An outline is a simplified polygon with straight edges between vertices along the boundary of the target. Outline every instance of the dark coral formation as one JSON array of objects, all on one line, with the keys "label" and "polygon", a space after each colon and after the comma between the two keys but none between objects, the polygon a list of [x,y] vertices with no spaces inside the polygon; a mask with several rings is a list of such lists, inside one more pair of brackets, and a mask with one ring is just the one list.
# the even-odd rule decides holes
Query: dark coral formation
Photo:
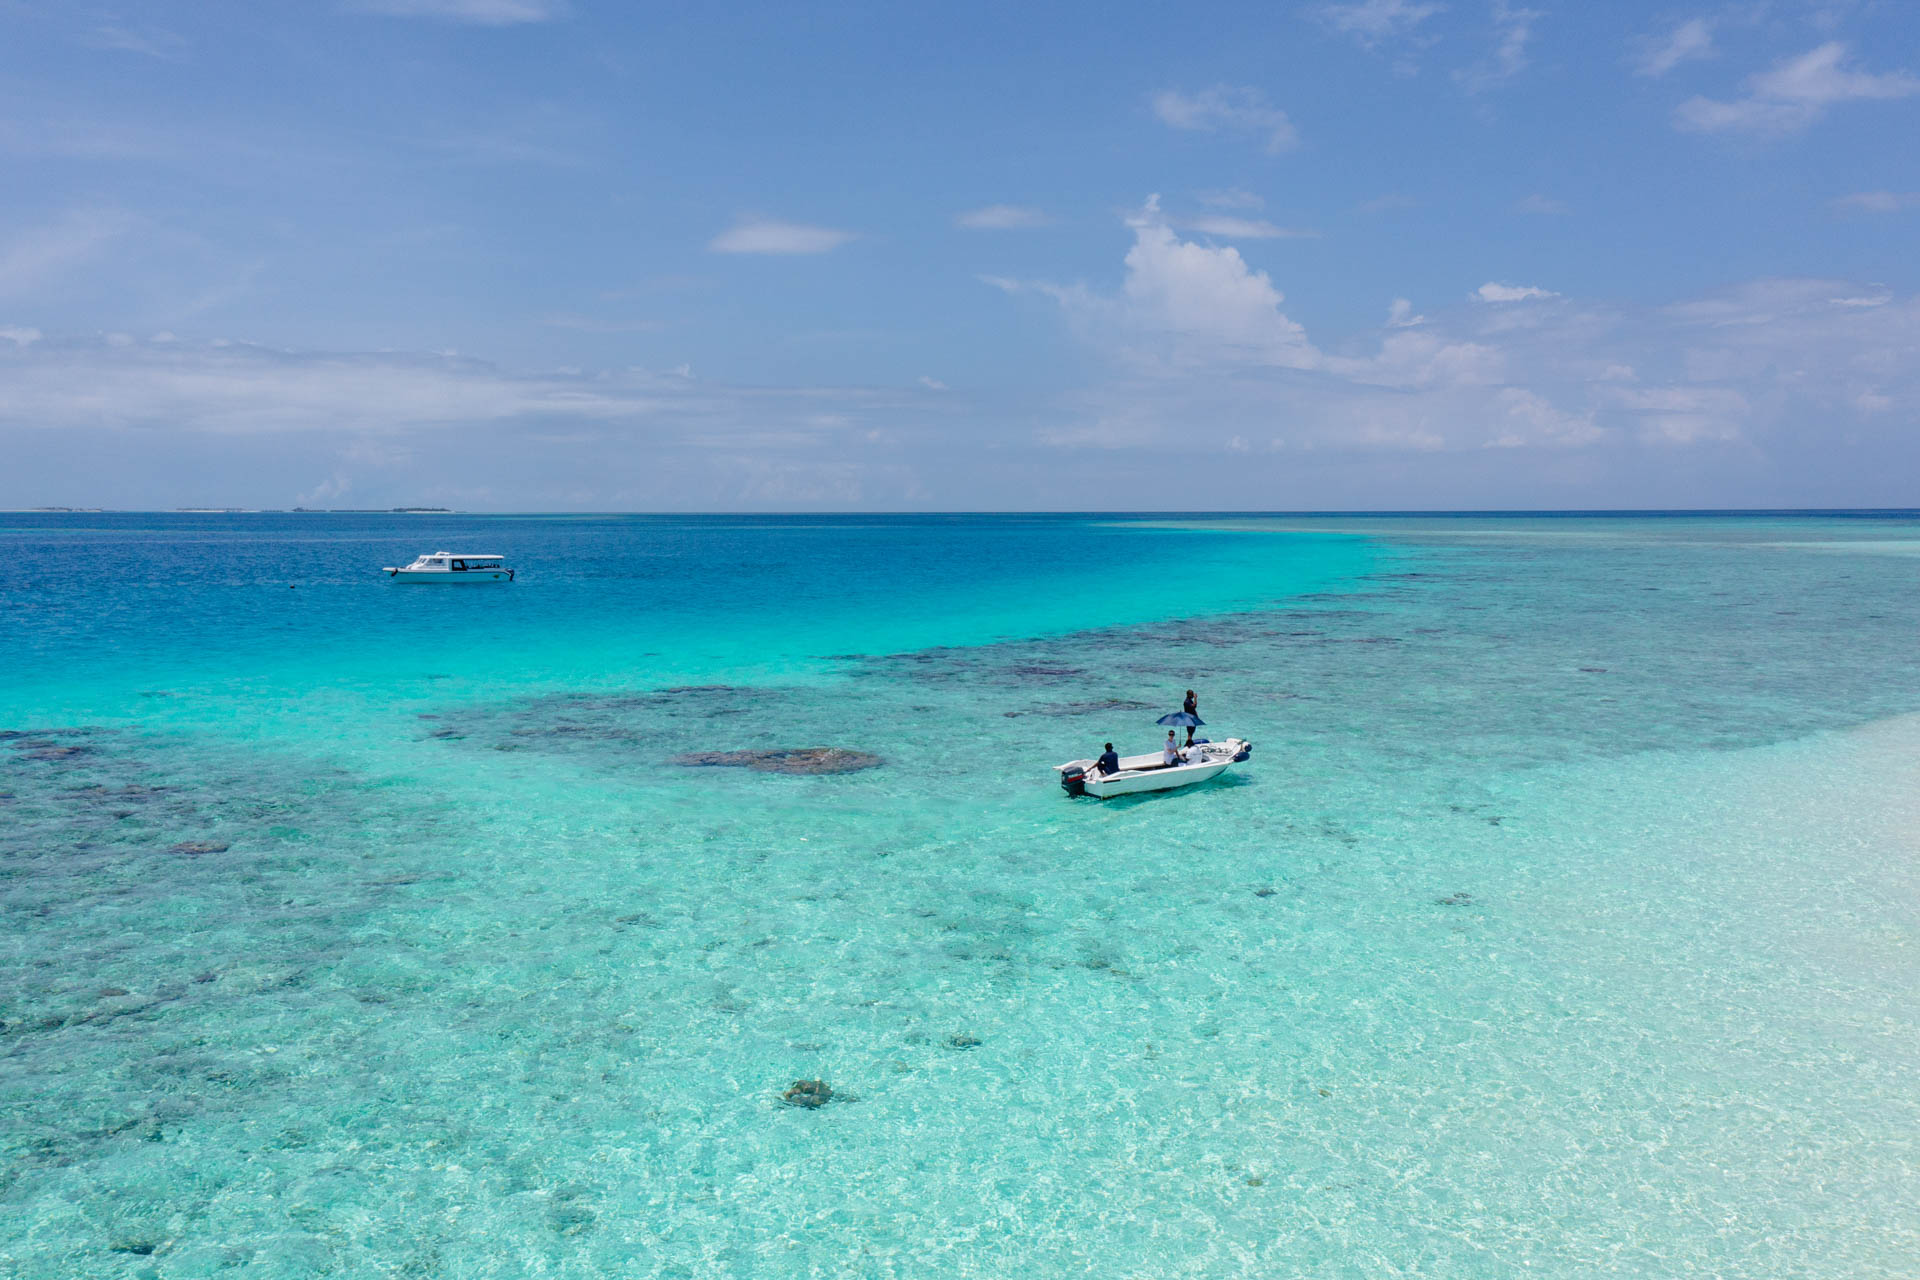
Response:
[{"label": "dark coral formation", "polygon": [[685,767],[744,767],[755,771],[808,776],[851,773],[880,766],[884,761],[878,756],[864,752],[832,747],[815,747],[798,749],[762,749],[721,752],[694,752],[673,757],[672,763]]},{"label": "dark coral formation", "polygon": [[793,1082],[781,1095],[781,1102],[785,1105],[809,1109],[817,1109],[832,1101],[835,1095],[830,1085],[822,1079],[800,1079]]}]

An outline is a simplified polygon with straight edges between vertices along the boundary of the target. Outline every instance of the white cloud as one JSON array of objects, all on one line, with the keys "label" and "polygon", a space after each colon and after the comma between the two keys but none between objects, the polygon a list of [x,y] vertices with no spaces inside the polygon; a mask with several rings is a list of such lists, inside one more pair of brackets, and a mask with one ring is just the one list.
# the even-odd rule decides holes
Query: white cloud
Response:
[{"label": "white cloud", "polygon": [[947,383],[924,375],[918,378],[919,385],[931,391],[944,392],[950,389]]},{"label": "white cloud", "polygon": [[1879,191],[1852,193],[1833,202],[1841,211],[1876,214],[1891,213],[1914,208],[1920,208],[1920,192],[1899,193],[1883,190]]},{"label": "white cloud", "polygon": [[1164,124],[1177,129],[1208,132],[1219,131],[1250,133],[1264,136],[1267,153],[1275,154],[1298,145],[1298,134],[1285,112],[1270,105],[1262,91],[1249,87],[1216,86],[1189,96],[1172,90],[1156,93],[1151,100],[1155,114]]},{"label": "white cloud", "polygon": [[[1337,357],[1326,360],[1325,368],[1359,386],[1374,387],[1458,389],[1499,385],[1506,376],[1506,356],[1494,346],[1415,327],[1412,323],[1389,327],[1374,355],[1358,357]],[[1424,325],[1424,316],[1416,319]]]},{"label": "white cloud", "polygon": [[[31,505],[78,486],[117,505],[172,505],[185,500],[284,505],[322,481],[352,488],[356,505],[380,506],[505,487],[512,506],[698,510],[788,504],[926,503],[915,460],[898,441],[927,441],[935,405],[919,392],[826,386],[740,388],[640,369],[515,374],[481,361],[416,354],[276,350],[242,343],[125,343],[56,337],[17,347],[0,340],[0,448],[17,457],[20,440],[54,432],[69,443],[38,447],[29,464],[0,470],[0,504]],[[405,461],[414,454],[436,458],[430,478]],[[980,435],[967,434],[966,457],[978,455]]]},{"label": "white cloud", "polygon": [[1644,77],[1662,77],[1683,62],[1714,56],[1712,20],[1704,18],[1693,18],[1680,23],[1663,36],[1645,38],[1640,42],[1634,65],[1635,74]]},{"label": "white cloud", "polygon": [[1691,444],[1709,441],[1731,441],[1741,437],[1741,423],[1749,416],[1752,407],[1746,396],[1736,389],[1722,386],[1667,386],[1648,388],[1615,387],[1607,393],[1607,399],[1639,420],[1641,438],[1673,444]]},{"label": "white cloud", "polygon": [[419,17],[492,26],[515,25],[548,21],[562,16],[566,11],[564,0],[351,0],[347,7],[355,11],[393,17]]},{"label": "white cloud", "polygon": [[734,227],[716,236],[709,244],[710,251],[725,253],[790,255],[828,252],[856,238],[854,233],[841,230],[788,223],[774,220],[744,220]]},{"label": "white cloud", "polygon": [[1538,215],[1564,215],[1570,212],[1569,207],[1563,202],[1536,192],[1516,203],[1515,210],[1523,214]]},{"label": "white cloud", "polygon": [[957,214],[954,220],[956,226],[966,229],[983,230],[1002,230],[1031,228],[1049,225],[1051,220],[1045,213],[1029,207],[997,204]]},{"label": "white cloud", "polygon": [[22,347],[29,345],[40,340],[44,335],[36,328],[17,326],[0,327],[0,340],[5,340]]},{"label": "white cloud", "polygon": [[1575,447],[1592,444],[1604,438],[1607,432],[1595,425],[1593,412],[1575,413],[1560,409],[1544,396],[1523,387],[1502,387],[1493,398],[1496,434],[1485,442],[1487,448],[1514,448],[1546,446]]},{"label": "white cloud", "polygon": [[1488,282],[1479,287],[1473,296],[1481,302],[1494,303],[1506,303],[1554,298],[1560,296],[1556,292],[1533,286],[1521,286],[1495,282]]},{"label": "white cloud", "polygon": [[1319,233],[1314,231],[1285,228],[1268,221],[1221,215],[1200,215],[1192,217],[1174,220],[1172,224],[1182,229],[1225,238],[1258,239],[1289,238],[1317,238]]},{"label": "white cloud", "polygon": [[1877,74],[1849,69],[1847,45],[1832,41],[1747,78],[1745,97],[1725,101],[1696,96],[1680,104],[1675,115],[1677,128],[1695,132],[1741,131],[1775,135],[1795,132],[1814,123],[1834,104],[1850,101],[1899,99],[1920,93],[1920,80],[1902,71]]},{"label": "white cloud", "polygon": [[[1778,483],[1792,486],[1841,430],[1894,458],[1913,452],[1900,427],[1920,413],[1920,370],[1910,357],[1920,340],[1920,300],[1872,286],[1826,280],[1773,280],[1655,310],[1575,302],[1539,286],[1492,281],[1447,311],[1423,316],[1405,299],[1395,299],[1379,329],[1343,342],[1321,342],[1288,313],[1277,283],[1229,249],[1185,241],[1152,201],[1128,223],[1132,238],[1118,292],[1004,281],[1003,288],[1056,299],[1078,333],[1106,363],[1107,374],[1068,399],[1036,435],[1054,446],[1083,448],[1117,466],[1126,455],[1225,457],[1235,437],[1272,446],[1242,460],[1259,475],[1260,458],[1284,457],[1287,468],[1367,455],[1363,477],[1391,476],[1392,455],[1419,460],[1405,476],[1414,493],[1436,476],[1481,466],[1500,476],[1617,477],[1610,501],[1643,500],[1661,484],[1672,450],[1690,451],[1693,478],[1778,467]],[[1346,499],[1378,492],[1360,485]]]},{"label": "white cloud", "polygon": [[1324,4],[1315,12],[1321,21],[1337,32],[1350,36],[1369,50],[1384,41],[1410,35],[1428,18],[1444,10],[1444,4],[1421,2],[1417,0],[1353,0],[1347,3]]},{"label": "white cloud", "polygon": [[1311,367],[1318,358],[1300,326],[1279,310],[1284,299],[1265,272],[1251,269],[1235,248],[1206,246],[1180,240],[1160,214],[1155,196],[1130,223],[1136,238],[1125,259],[1124,318],[1130,329],[1171,336],[1182,361],[1205,362],[1222,357],[1299,368]]},{"label": "white cloud", "polygon": [[1489,56],[1473,66],[1454,72],[1454,79],[1466,92],[1475,93],[1496,87],[1517,75],[1529,65],[1527,47],[1531,40],[1533,23],[1544,15],[1539,11],[1515,7],[1506,0],[1493,0],[1491,18],[1495,39],[1494,47]]}]

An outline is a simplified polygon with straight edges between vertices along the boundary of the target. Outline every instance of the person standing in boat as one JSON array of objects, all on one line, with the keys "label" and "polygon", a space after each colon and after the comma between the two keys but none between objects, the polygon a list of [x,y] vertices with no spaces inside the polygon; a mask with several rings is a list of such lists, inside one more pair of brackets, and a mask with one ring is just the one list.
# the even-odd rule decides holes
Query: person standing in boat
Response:
[{"label": "person standing in boat", "polygon": [[[1194,690],[1188,689],[1183,702],[1183,711],[1198,720],[1197,703],[1197,696]],[[1187,730],[1187,740],[1186,744],[1189,748],[1194,745],[1194,725],[1188,725]]]}]

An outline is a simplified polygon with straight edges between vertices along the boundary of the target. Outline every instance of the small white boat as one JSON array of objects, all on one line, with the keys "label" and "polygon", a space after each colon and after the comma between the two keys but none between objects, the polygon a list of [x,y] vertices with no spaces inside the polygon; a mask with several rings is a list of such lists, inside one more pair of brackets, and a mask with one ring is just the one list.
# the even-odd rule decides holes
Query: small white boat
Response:
[{"label": "small white boat", "polygon": [[444,550],[418,556],[410,565],[383,568],[395,582],[412,583],[477,583],[514,580],[515,571],[505,565],[503,557],[498,555],[456,554]]},{"label": "small white boat", "polygon": [[1100,798],[1177,788],[1208,781],[1226,771],[1231,765],[1250,759],[1252,743],[1232,737],[1218,742],[1201,742],[1182,750],[1179,764],[1163,764],[1163,752],[1119,758],[1120,770],[1105,775],[1097,772],[1095,759],[1078,760],[1053,767],[1060,775],[1061,784],[1070,796],[1088,795]]}]

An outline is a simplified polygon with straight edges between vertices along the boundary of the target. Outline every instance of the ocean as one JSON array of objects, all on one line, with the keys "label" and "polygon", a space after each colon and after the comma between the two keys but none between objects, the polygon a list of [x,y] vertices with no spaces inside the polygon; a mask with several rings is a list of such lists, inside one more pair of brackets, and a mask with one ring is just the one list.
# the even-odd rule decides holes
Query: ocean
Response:
[{"label": "ocean", "polygon": [[[0,535],[0,1276],[842,1277],[1913,1276],[1920,1241],[1920,514],[1892,512],[1734,515],[617,517],[322,514],[3,514]],[[1211,732],[1253,740],[1252,760],[1199,789],[1107,801],[1066,798],[1049,766],[1115,745],[1147,751],[1190,687]],[[395,585],[379,569],[437,549],[506,555],[517,582],[459,589]],[[808,748],[872,768],[818,774],[685,761]]]}]

